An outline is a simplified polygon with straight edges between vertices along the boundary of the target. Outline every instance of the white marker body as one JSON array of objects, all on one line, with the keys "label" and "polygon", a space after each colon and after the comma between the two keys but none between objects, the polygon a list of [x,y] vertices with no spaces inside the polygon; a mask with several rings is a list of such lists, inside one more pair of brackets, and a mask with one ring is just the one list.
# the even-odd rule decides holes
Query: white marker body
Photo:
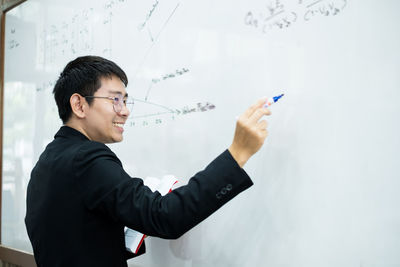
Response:
[{"label": "white marker body", "polygon": [[271,97],[272,98],[268,98],[265,105],[263,106],[266,108],[267,108],[273,104],[274,103],[275,103],[274,99]]}]

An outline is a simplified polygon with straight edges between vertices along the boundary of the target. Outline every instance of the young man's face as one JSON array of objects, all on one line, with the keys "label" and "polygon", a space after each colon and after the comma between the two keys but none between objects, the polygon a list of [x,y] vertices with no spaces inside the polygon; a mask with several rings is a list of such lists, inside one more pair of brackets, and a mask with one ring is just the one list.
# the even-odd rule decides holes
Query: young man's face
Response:
[{"label": "young man's face", "polygon": [[[118,114],[113,107],[113,100],[102,98],[94,98],[86,113],[85,130],[91,140],[103,143],[113,143],[123,141],[123,127],[130,113],[127,107],[123,106],[121,111]],[[117,76],[112,76],[112,78],[101,78],[101,87],[95,92],[94,96],[114,98],[118,93],[125,97],[127,96],[125,87],[122,81]]]}]

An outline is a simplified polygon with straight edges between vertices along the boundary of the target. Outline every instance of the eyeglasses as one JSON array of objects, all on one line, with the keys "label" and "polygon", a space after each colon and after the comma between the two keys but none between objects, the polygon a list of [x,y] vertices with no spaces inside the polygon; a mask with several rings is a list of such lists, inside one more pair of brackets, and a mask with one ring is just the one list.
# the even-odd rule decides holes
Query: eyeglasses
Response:
[{"label": "eyeglasses", "polygon": [[125,97],[125,99],[122,94],[117,94],[116,96],[112,97],[94,96],[83,96],[86,98],[99,98],[108,99],[113,101],[113,108],[116,113],[120,113],[122,110],[122,109],[124,106],[131,112],[134,102],[133,98],[129,97]]}]

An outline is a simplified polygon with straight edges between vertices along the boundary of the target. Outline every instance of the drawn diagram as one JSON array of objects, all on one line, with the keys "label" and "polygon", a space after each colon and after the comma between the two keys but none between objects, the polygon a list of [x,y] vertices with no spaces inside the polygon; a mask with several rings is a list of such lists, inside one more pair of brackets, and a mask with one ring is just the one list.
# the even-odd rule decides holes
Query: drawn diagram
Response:
[{"label": "drawn diagram", "polygon": [[[148,101],[137,99],[135,99],[135,107],[132,115],[129,119],[128,125],[133,127],[136,126],[147,126],[151,124],[160,124],[166,121],[171,120],[175,120],[179,116],[185,115],[197,112],[204,112],[212,110],[216,108],[212,103],[207,102],[201,103],[197,103],[194,105],[189,106],[187,105],[181,108],[172,108]],[[138,112],[135,111],[138,110]]]},{"label": "drawn diagram", "polygon": [[[177,67],[168,70],[162,69],[163,74],[152,70],[156,67],[159,61],[154,61],[154,54],[169,53],[168,49],[160,49],[168,36],[168,28],[178,27],[173,24],[183,5],[179,0],[171,1],[163,1],[155,0],[146,7],[142,5],[140,10],[135,13],[134,19],[124,18],[120,15],[131,16],[130,12],[122,12],[128,9],[136,11],[135,3],[125,0],[108,0],[100,2],[95,6],[87,7],[80,10],[71,10],[70,16],[65,16],[59,19],[55,18],[52,23],[40,25],[37,30],[38,39],[37,60],[40,69],[50,70],[59,69],[61,63],[83,54],[96,54],[112,59],[114,50],[121,34],[133,34],[140,45],[133,49],[137,55],[130,70],[134,84],[140,72],[141,85],[136,88],[135,94],[138,98],[130,120],[130,126],[145,126],[152,123],[157,124],[163,123],[169,119],[174,120],[179,116],[214,110],[217,106],[206,99],[198,99],[190,100],[191,103],[171,104],[166,99],[160,98],[160,94],[167,94],[171,88],[179,88],[185,78],[194,74],[192,62],[180,62]],[[259,10],[245,12],[244,24],[266,34],[274,30],[289,28],[300,22],[306,23],[321,17],[335,16],[341,13],[347,5],[348,0],[299,0],[290,2],[281,0],[267,0],[266,5]],[[46,74],[37,84],[37,91],[51,91],[56,77]],[[7,49],[11,50],[20,48],[20,41],[17,37],[18,28],[12,26],[9,33],[12,38],[7,44]],[[120,30],[119,24],[128,21],[133,25],[127,25],[128,29]],[[130,45],[122,42],[120,48],[124,49]],[[152,75],[142,75],[145,70]]]},{"label": "drawn diagram", "polygon": [[[162,82],[179,77],[189,72],[188,68],[184,67],[157,77],[151,78],[144,99],[135,99],[135,105],[133,113],[129,119],[129,126],[147,126],[151,124],[160,124],[168,120],[175,120],[178,116],[190,114],[196,112],[203,112],[215,109],[215,105],[206,101],[207,102],[200,102],[190,105],[185,105],[179,108],[171,107],[162,103],[155,103],[150,100],[150,96],[153,91],[155,86],[162,86]],[[158,0],[156,0],[142,22],[137,27],[138,31],[147,31],[151,43],[147,49],[141,61],[135,74],[135,77],[146,62],[149,56],[156,45],[159,44],[160,36],[167,27],[180,6],[180,2],[167,4],[163,3],[164,7]]]},{"label": "drawn diagram", "polygon": [[[95,54],[112,59],[114,46],[118,35],[118,25],[121,21],[120,14],[124,15],[128,7],[134,9],[134,3],[123,0],[104,0],[95,5],[77,10],[71,10],[70,16],[54,17],[51,24],[42,24],[38,29],[38,51],[37,60],[42,69],[50,69],[55,70],[60,68],[60,62],[64,63],[83,54]],[[179,84],[180,80],[178,78],[189,73],[189,66],[175,68],[160,75],[155,75],[147,80],[148,87],[137,88],[136,94],[145,95],[143,99],[136,99],[135,107],[129,119],[128,126],[143,126],[163,123],[169,120],[174,120],[179,116],[208,111],[215,109],[215,105],[207,101],[201,100],[196,100],[191,103],[174,104],[162,103],[152,96],[159,95],[163,87],[165,92],[165,82]],[[142,70],[153,50],[160,42],[163,36],[163,32],[167,29],[179,9],[181,4],[178,0],[165,2],[155,0],[149,9],[141,9],[143,16],[137,13],[136,18],[130,22],[135,25],[131,34],[139,33],[145,33],[145,35],[138,35],[138,42],[142,42],[140,57],[136,59],[137,63],[133,76],[137,76],[138,72]],[[51,92],[57,79],[51,75],[43,75],[42,80],[37,82],[36,92]],[[18,29],[12,28],[10,34],[13,38],[8,44],[8,49],[16,49],[20,44],[15,37]],[[138,24],[132,23],[136,20],[142,21]]]}]

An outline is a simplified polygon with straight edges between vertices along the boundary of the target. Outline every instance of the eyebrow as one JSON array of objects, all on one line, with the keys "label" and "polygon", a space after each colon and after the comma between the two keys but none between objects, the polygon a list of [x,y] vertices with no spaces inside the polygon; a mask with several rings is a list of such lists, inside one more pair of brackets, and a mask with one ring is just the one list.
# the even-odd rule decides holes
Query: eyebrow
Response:
[{"label": "eyebrow", "polygon": [[124,96],[124,97],[128,97],[128,93],[127,92],[123,95],[124,94],[120,91],[109,91],[109,93],[114,94],[120,94]]}]

